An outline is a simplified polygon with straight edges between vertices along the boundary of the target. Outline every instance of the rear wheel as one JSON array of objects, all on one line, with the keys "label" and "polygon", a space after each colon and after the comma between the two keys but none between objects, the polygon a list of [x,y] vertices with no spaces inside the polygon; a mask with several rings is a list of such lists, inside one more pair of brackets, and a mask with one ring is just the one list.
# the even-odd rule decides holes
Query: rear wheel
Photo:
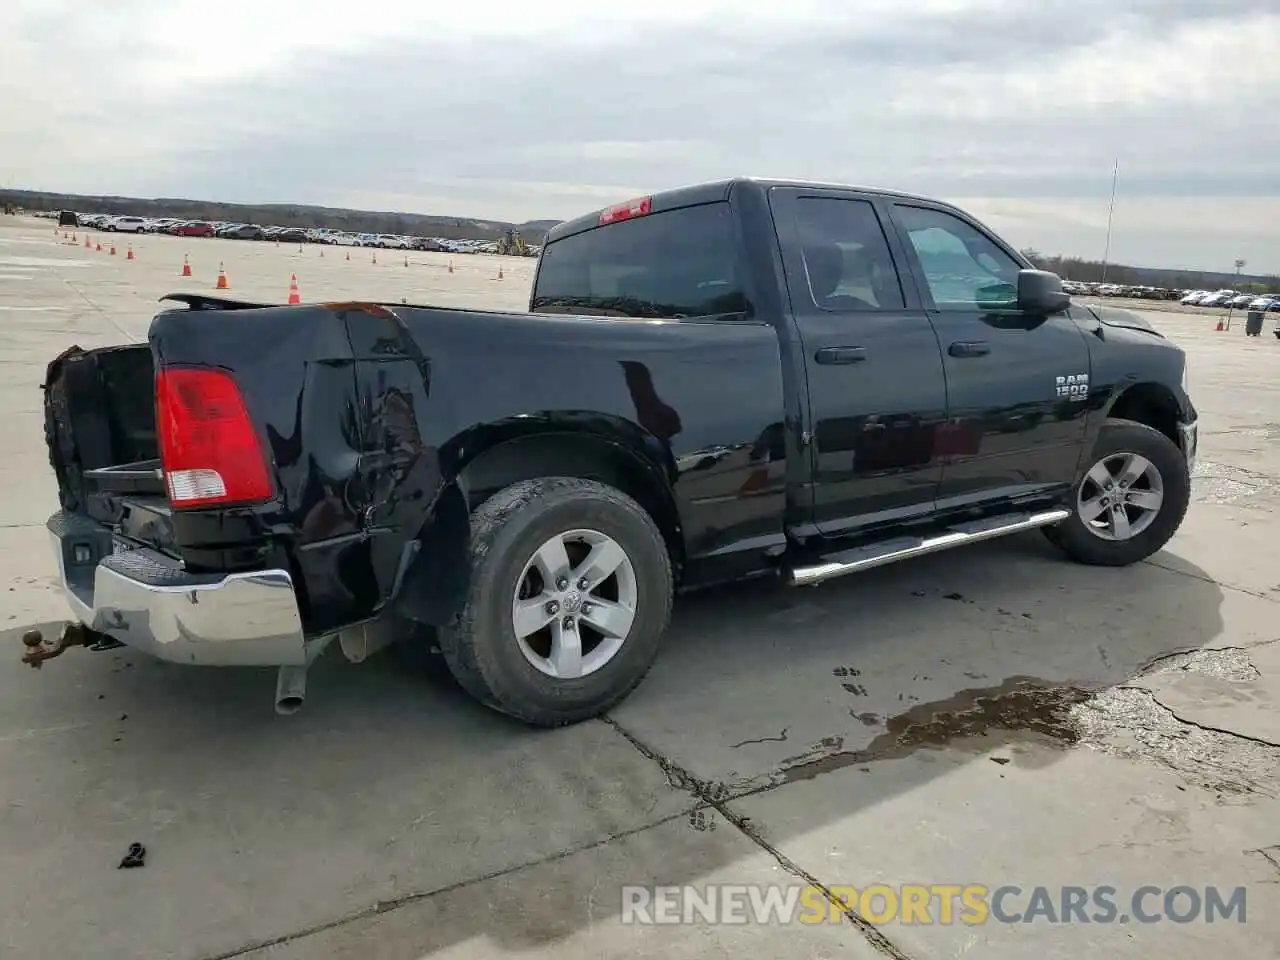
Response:
[{"label": "rear wheel", "polygon": [[471,588],[464,608],[438,635],[440,648],[452,673],[464,688],[487,705],[536,726],[559,726],[596,716],[623,699],[642,680],[653,661],[670,616],[673,579],[666,544],[649,515],[630,497],[599,482],[570,478],[540,478],[516,483],[494,494],[473,513],[471,521]]},{"label": "rear wheel", "polygon": [[1092,565],[1123,566],[1143,560],[1161,549],[1180,527],[1190,500],[1190,480],[1184,455],[1170,439],[1151,427],[1128,420],[1110,420],[1104,425],[1092,455],[1093,462],[1078,483],[1073,498],[1071,516],[1055,527],[1046,529],[1046,536],[1075,561]]}]

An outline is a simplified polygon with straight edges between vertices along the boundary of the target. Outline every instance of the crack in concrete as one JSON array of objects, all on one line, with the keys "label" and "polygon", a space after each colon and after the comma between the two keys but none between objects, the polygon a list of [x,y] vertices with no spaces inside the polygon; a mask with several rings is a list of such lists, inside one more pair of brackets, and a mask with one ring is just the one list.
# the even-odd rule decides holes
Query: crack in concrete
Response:
[{"label": "crack in concrete", "polygon": [[100,307],[85,294],[75,283],[68,279],[62,278],[65,285],[82,299],[89,307],[100,315],[113,327],[131,343],[141,343],[142,339],[124,328],[116,319]]},{"label": "crack in concrete", "polygon": [[1127,685],[1120,685],[1113,689],[1138,691],[1147,695],[1160,707],[1169,713],[1171,717],[1181,723],[1209,733],[1214,733],[1271,748],[1280,749],[1280,743],[1189,719],[1182,715],[1162,701],[1157,693],[1142,687]]},{"label": "crack in concrete", "polygon": [[400,908],[435,897],[508,876],[521,871],[556,862],[601,847],[618,840],[625,839],[689,816],[688,809],[636,828],[611,834],[601,839],[562,850],[544,857],[429,890],[416,892],[386,900],[382,900],[333,920],[323,922],[285,934],[255,942],[227,951],[203,956],[199,960],[230,960],[257,951],[286,944],[354,922],[394,911]]},{"label": "crack in concrete", "polygon": [[713,784],[698,778],[642,741],[611,717],[602,718],[644,756],[657,764],[671,784],[690,791],[704,804],[713,808],[753,843],[770,855],[781,868],[793,876],[820,890],[872,947],[891,960],[912,960],[873,924],[833,893],[829,887],[773,846],[744,818],[732,812],[726,805],[728,800],[749,796],[751,791],[730,797],[724,784]]},{"label": "crack in concrete", "polygon": [[1126,683],[1106,690],[1076,707],[1072,718],[1081,731],[1081,743],[1123,759],[1154,762],[1174,772],[1189,783],[1217,793],[1220,800],[1224,795],[1276,797],[1271,785],[1280,766],[1280,746],[1185,720],[1157,699],[1151,690]]},{"label": "crack in concrete", "polygon": [[729,749],[736,749],[746,745],[767,743],[770,742],[787,742],[788,736],[789,728],[782,728],[779,735],[771,737],[765,737],[754,739],[750,739],[735,743],[729,745]]},{"label": "crack in concrete", "polygon": [[713,807],[749,839],[772,856],[782,869],[821,891],[826,899],[842,913],[874,949],[893,960],[909,960],[911,959],[875,926],[834,893],[829,887],[765,840],[746,818],[739,816],[728,809],[724,803],[711,803]]},{"label": "crack in concrete", "polygon": [[1265,859],[1280,872],[1280,844],[1267,847],[1243,851],[1247,855],[1255,854],[1259,855]]},{"label": "crack in concrete", "polygon": [[1280,601],[1276,596],[1256,591],[1240,586],[1224,583],[1208,575],[1202,575],[1183,570],[1161,563],[1154,559],[1149,558],[1140,562],[1168,572],[1169,572],[1214,585],[1223,590],[1227,590],[1276,603]]}]

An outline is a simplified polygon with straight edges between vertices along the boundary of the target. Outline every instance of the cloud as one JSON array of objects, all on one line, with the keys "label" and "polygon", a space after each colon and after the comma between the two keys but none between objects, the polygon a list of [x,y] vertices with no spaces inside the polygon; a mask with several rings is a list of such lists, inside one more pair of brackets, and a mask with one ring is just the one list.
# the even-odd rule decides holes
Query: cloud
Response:
[{"label": "cloud", "polygon": [[1100,248],[1113,162],[1121,163],[1112,255],[1134,262],[1220,268],[1242,255],[1259,269],[1280,272],[1280,238],[1271,227],[1280,190],[1280,127],[1270,119],[1280,95],[1280,14],[1273,0],[860,0],[855,6],[810,0],[780,4],[655,0],[626,11],[580,0],[451,4],[395,2],[123,0],[101,7],[62,0],[12,0],[0,13],[0,98],[10,112],[0,182],[40,188],[370,206],[517,220],[569,216],[649,190],[742,173],[859,183],[921,192],[1001,210],[1002,230],[1016,243],[1086,255]]}]

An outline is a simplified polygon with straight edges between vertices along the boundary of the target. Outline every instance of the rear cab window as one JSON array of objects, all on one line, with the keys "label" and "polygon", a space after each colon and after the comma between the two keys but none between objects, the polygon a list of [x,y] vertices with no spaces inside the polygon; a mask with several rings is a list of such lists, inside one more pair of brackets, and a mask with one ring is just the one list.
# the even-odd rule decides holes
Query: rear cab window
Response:
[{"label": "rear cab window", "polygon": [[532,312],[599,315],[626,318],[733,321],[751,319],[751,306],[745,291],[745,268],[741,260],[734,218],[729,203],[720,201],[647,214],[586,230],[549,243],[542,251],[531,304]]},{"label": "rear cab window", "polygon": [[807,292],[815,307],[830,312],[847,312],[903,310],[906,305],[899,275],[882,226],[873,205],[866,200],[831,197],[797,197],[794,206],[796,225],[807,282]]}]

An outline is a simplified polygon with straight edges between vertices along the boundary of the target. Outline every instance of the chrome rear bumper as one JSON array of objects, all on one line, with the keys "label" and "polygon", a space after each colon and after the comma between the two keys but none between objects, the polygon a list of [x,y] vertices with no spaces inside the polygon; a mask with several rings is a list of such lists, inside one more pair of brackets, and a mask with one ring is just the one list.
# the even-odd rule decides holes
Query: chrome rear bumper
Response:
[{"label": "chrome rear bumper", "polygon": [[160,659],[177,663],[217,666],[305,666],[308,658],[299,611],[290,573],[279,569],[217,575],[188,573],[176,560],[148,548],[121,549],[109,529],[87,517],[59,511],[47,523],[63,588],[75,617],[90,628]]}]

